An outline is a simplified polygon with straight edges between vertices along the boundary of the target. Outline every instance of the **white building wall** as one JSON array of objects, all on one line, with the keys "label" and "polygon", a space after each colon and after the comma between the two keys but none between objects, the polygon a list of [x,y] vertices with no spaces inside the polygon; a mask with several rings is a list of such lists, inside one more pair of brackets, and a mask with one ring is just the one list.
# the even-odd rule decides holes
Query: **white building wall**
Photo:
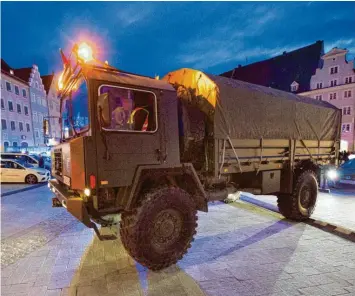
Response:
[{"label": "white building wall", "polygon": [[[316,99],[326,101],[341,109],[343,114],[342,119],[342,130],[341,139],[347,142],[349,151],[355,151],[355,119],[355,80],[354,61],[347,61],[346,56],[348,51],[342,49],[334,48],[323,56],[323,67],[317,69],[315,75],[312,76],[311,81],[311,91],[298,94],[301,95],[308,96]],[[330,82],[336,80],[336,86]],[[334,73],[335,66],[337,69],[336,73]],[[333,73],[330,71],[333,67]]]}]

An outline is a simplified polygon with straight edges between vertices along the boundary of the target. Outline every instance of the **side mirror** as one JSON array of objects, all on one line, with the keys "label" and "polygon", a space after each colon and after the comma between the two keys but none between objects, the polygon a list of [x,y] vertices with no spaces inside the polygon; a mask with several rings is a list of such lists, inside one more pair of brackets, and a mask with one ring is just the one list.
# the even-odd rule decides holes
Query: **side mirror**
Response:
[{"label": "side mirror", "polygon": [[48,119],[44,119],[43,122],[43,132],[44,136],[47,136],[48,138],[49,134],[49,121]]},{"label": "side mirror", "polygon": [[109,94],[105,93],[99,95],[97,103],[98,114],[99,120],[101,127],[109,127],[111,123],[110,109],[109,102]]}]

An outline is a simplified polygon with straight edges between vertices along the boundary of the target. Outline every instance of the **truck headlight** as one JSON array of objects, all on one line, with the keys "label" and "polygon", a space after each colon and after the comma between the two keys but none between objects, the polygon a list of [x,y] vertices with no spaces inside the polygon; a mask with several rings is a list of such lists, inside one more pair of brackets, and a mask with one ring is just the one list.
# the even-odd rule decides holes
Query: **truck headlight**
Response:
[{"label": "truck headlight", "polygon": [[331,170],[327,171],[327,176],[330,180],[334,180],[338,178],[338,172],[335,170]]}]

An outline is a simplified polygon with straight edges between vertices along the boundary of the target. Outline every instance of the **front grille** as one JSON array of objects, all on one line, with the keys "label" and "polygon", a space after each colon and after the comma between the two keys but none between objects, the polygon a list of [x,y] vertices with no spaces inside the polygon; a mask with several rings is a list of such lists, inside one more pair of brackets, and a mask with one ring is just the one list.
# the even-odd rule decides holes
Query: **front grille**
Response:
[{"label": "front grille", "polygon": [[54,166],[55,174],[61,176],[63,175],[63,164],[62,153],[62,149],[56,149],[54,152]]}]

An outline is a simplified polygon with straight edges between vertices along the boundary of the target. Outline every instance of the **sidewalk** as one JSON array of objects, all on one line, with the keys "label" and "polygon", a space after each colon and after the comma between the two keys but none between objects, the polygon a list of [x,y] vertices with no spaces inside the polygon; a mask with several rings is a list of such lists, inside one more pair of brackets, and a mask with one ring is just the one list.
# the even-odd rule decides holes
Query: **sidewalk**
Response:
[{"label": "sidewalk", "polygon": [[[323,193],[319,192],[317,203],[314,213],[311,217],[316,220],[343,227],[351,230],[355,232],[355,189],[349,189],[347,190],[336,190],[329,193]],[[277,209],[277,199],[275,196],[263,195],[254,195],[247,193],[242,193],[241,200],[252,203],[255,199],[259,206],[267,208]]]},{"label": "sidewalk", "polygon": [[42,183],[34,184],[18,183],[11,183],[1,184],[1,197],[6,196],[24,191],[30,190],[35,188],[43,186],[47,184],[46,182]]}]

